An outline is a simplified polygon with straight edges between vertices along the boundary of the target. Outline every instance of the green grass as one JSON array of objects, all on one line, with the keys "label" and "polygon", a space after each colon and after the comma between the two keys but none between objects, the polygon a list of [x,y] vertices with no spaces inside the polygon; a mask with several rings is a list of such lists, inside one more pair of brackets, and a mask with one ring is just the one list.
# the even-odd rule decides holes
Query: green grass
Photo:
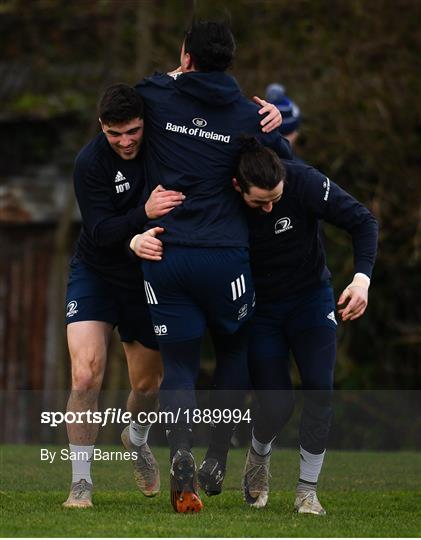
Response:
[{"label": "green grass", "polygon": [[[161,495],[153,499],[147,499],[137,492],[132,478],[130,462],[93,462],[93,475],[95,484],[94,509],[78,510],[65,510],[60,505],[66,498],[69,485],[70,463],[57,460],[52,464],[40,462],[38,446],[2,446],[1,451],[1,475],[0,496],[1,508],[0,535],[12,537],[26,536],[39,537],[93,536],[114,537],[308,537],[374,537],[417,537],[421,535],[421,453],[328,452],[319,486],[319,496],[328,513],[326,517],[296,515],[292,510],[298,467],[298,454],[293,451],[275,451],[272,460],[271,494],[266,509],[253,509],[244,504],[239,488],[245,450],[231,450],[224,493],[218,497],[204,498],[205,509],[198,515],[179,515],[174,513],[169,503],[168,480],[168,450],[157,449],[156,454],[161,465],[163,489]],[[203,451],[196,451],[198,461],[203,455]]]}]

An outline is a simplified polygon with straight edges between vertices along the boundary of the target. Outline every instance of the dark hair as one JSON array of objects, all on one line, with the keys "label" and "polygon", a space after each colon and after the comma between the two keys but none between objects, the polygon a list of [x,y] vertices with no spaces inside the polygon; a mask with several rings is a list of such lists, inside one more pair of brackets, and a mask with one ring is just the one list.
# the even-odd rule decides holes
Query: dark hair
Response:
[{"label": "dark hair", "polygon": [[132,87],[126,84],[118,83],[107,88],[101,98],[98,104],[98,110],[99,116],[102,122],[109,125],[127,122],[135,118],[143,118],[144,112],[143,100],[139,93]]},{"label": "dark hair", "polygon": [[225,22],[198,21],[192,23],[191,28],[185,33],[184,48],[185,53],[189,53],[195,68],[200,71],[206,72],[213,71],[225,71],[232,63],[235,50],[235,42],[234,37],[227,23]]},{"label": "dark hair", "polygon": [[255,137],[241,136],[240,141],[241,145],[239,161],[237,169],[236,178],[242,191],[248,193],[250,187],[254,186],[266,190],[273,190],[281,182],[285,180],[286,176],[286,170],[281,160],[275,152],[259,143]]}]

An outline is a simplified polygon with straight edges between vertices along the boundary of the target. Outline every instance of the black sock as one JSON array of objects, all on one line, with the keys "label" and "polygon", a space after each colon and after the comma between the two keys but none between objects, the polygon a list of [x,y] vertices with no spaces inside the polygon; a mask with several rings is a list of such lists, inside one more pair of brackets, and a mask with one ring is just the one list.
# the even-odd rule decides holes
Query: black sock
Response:
[{"label": "black sock", "polygon": [[185,424],[174,427],[167,431],[167,438],[170,448],[170,460],[171,462],[177,450],[182,449],[190,451],[193,443],[192,438],[192,429],[186,424]]},{"label": "black sock", "polygon": [[213,458],[217,460],[220,466],[224,469],[226,468],[227,455],[229,448],[224,444],[219,444],[216,442],[211,442],[208,449],[206,453],[205,459]]}]

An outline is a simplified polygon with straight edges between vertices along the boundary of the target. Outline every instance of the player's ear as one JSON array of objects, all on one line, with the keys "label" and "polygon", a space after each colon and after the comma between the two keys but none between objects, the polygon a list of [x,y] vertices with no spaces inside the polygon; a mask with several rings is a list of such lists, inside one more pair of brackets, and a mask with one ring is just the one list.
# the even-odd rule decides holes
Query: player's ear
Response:
[{"label": "player's ear", "polygon": [[180,59],[181,69],[184,72],[192,70],[193,66],[193,62],[190,54],[184,52],[184,45],[183,47]]},{"label": "player's ear", "polygon": [[188,53],[186,53],[187,70],[188,69],[195,69],[195,65],[194,67],[193,62],[191,55]]},{"label": "player's ear", "polygon": [[101,127],[102,131],[104,131],[104,128],[101,118],[98,118],[99,123]]},{"label": "player's ear", "polygon": [[235,190],[241,193],[242,191],[240,185],[235,177],[232,180],[232,184]]},{"label": "player's ear", "polygon": [[185,52],[182,58],[182,68],[184,68],[184,70],[188,70],[190,69],[192,64],[192,60],[190,54]]}]

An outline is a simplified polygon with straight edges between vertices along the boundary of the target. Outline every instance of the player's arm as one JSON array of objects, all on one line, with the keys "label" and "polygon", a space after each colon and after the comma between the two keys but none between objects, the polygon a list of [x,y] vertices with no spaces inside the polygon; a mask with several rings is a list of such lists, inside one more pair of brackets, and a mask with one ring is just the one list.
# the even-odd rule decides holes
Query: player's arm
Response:
[{"label": "player's arm", "polygon": [[280,158],[285,159],[293,159],[293,155],[289,141],[281,135],[278,129],[282,122],[282,117],[278,108],[274,105],[254,96],[253,99],[255,103],[262,107],[257,111],[259,115],[266,115],[260,122],[261,132],[256,134],[256,138],[265,146],[269,147],[277,153]]},{"label": "player's arm", "polygon": [[256,136],[260,143],[274,150],[281,159],[285,159],[292,160],[293,156],[290,144],[287,139],[286,139],[280,134],[278,130],[276,130],[269,133],[262,133]]},{"label": "player's arm", "polygon": [[112,190],[113,186],[107,177],[107,171],[99,162],[88,167],[77,163],[75,169],[74,177],[75,191],[82,217],[83,223],[93,239],[98,246],[106,246],[125,241],[137,232],[143,230],[145,224],[151,219],[155,219],[169,212],[184,201],[184,195],[178,192],[167,190],[159,186],[151,193],[146,203],[142,203],[123,214],[119,214],[114,207],[114,195]]},{"label": "player's arm", "polygon": [[314,169],[309,168],[306,180],[303,185],[302,200],[306,208],[312,212],[316,217],[334,225],[348,232],[351,236],[353,246],[355,274],[352,281],[345,289],[339,297],[338,303],[341,308],[339,312],[343,320],[353,320],[363,315],[368,304],[368,291],[377,251],[378,229],[377,221],[367,208],[329,179]]},{"label": "player's arm", "polygon": [[[278,156],[283,159],[293,160],[293,155],[289,141],[281,135],[278,129],[275,129],[269,132],[269,130],[264,130],[263,127],[261,132],[255,132],[255,135],[259,142],[265,146],[270,148],[277,153]],[[278,110],[276,106],[269,104],[272,108],[273,107]],[[260,114],[263,109],[261,109],[257,112]],[[261,124],[264,119],[260,122]],[[264,100],[259,100],[262,102]]]}]

